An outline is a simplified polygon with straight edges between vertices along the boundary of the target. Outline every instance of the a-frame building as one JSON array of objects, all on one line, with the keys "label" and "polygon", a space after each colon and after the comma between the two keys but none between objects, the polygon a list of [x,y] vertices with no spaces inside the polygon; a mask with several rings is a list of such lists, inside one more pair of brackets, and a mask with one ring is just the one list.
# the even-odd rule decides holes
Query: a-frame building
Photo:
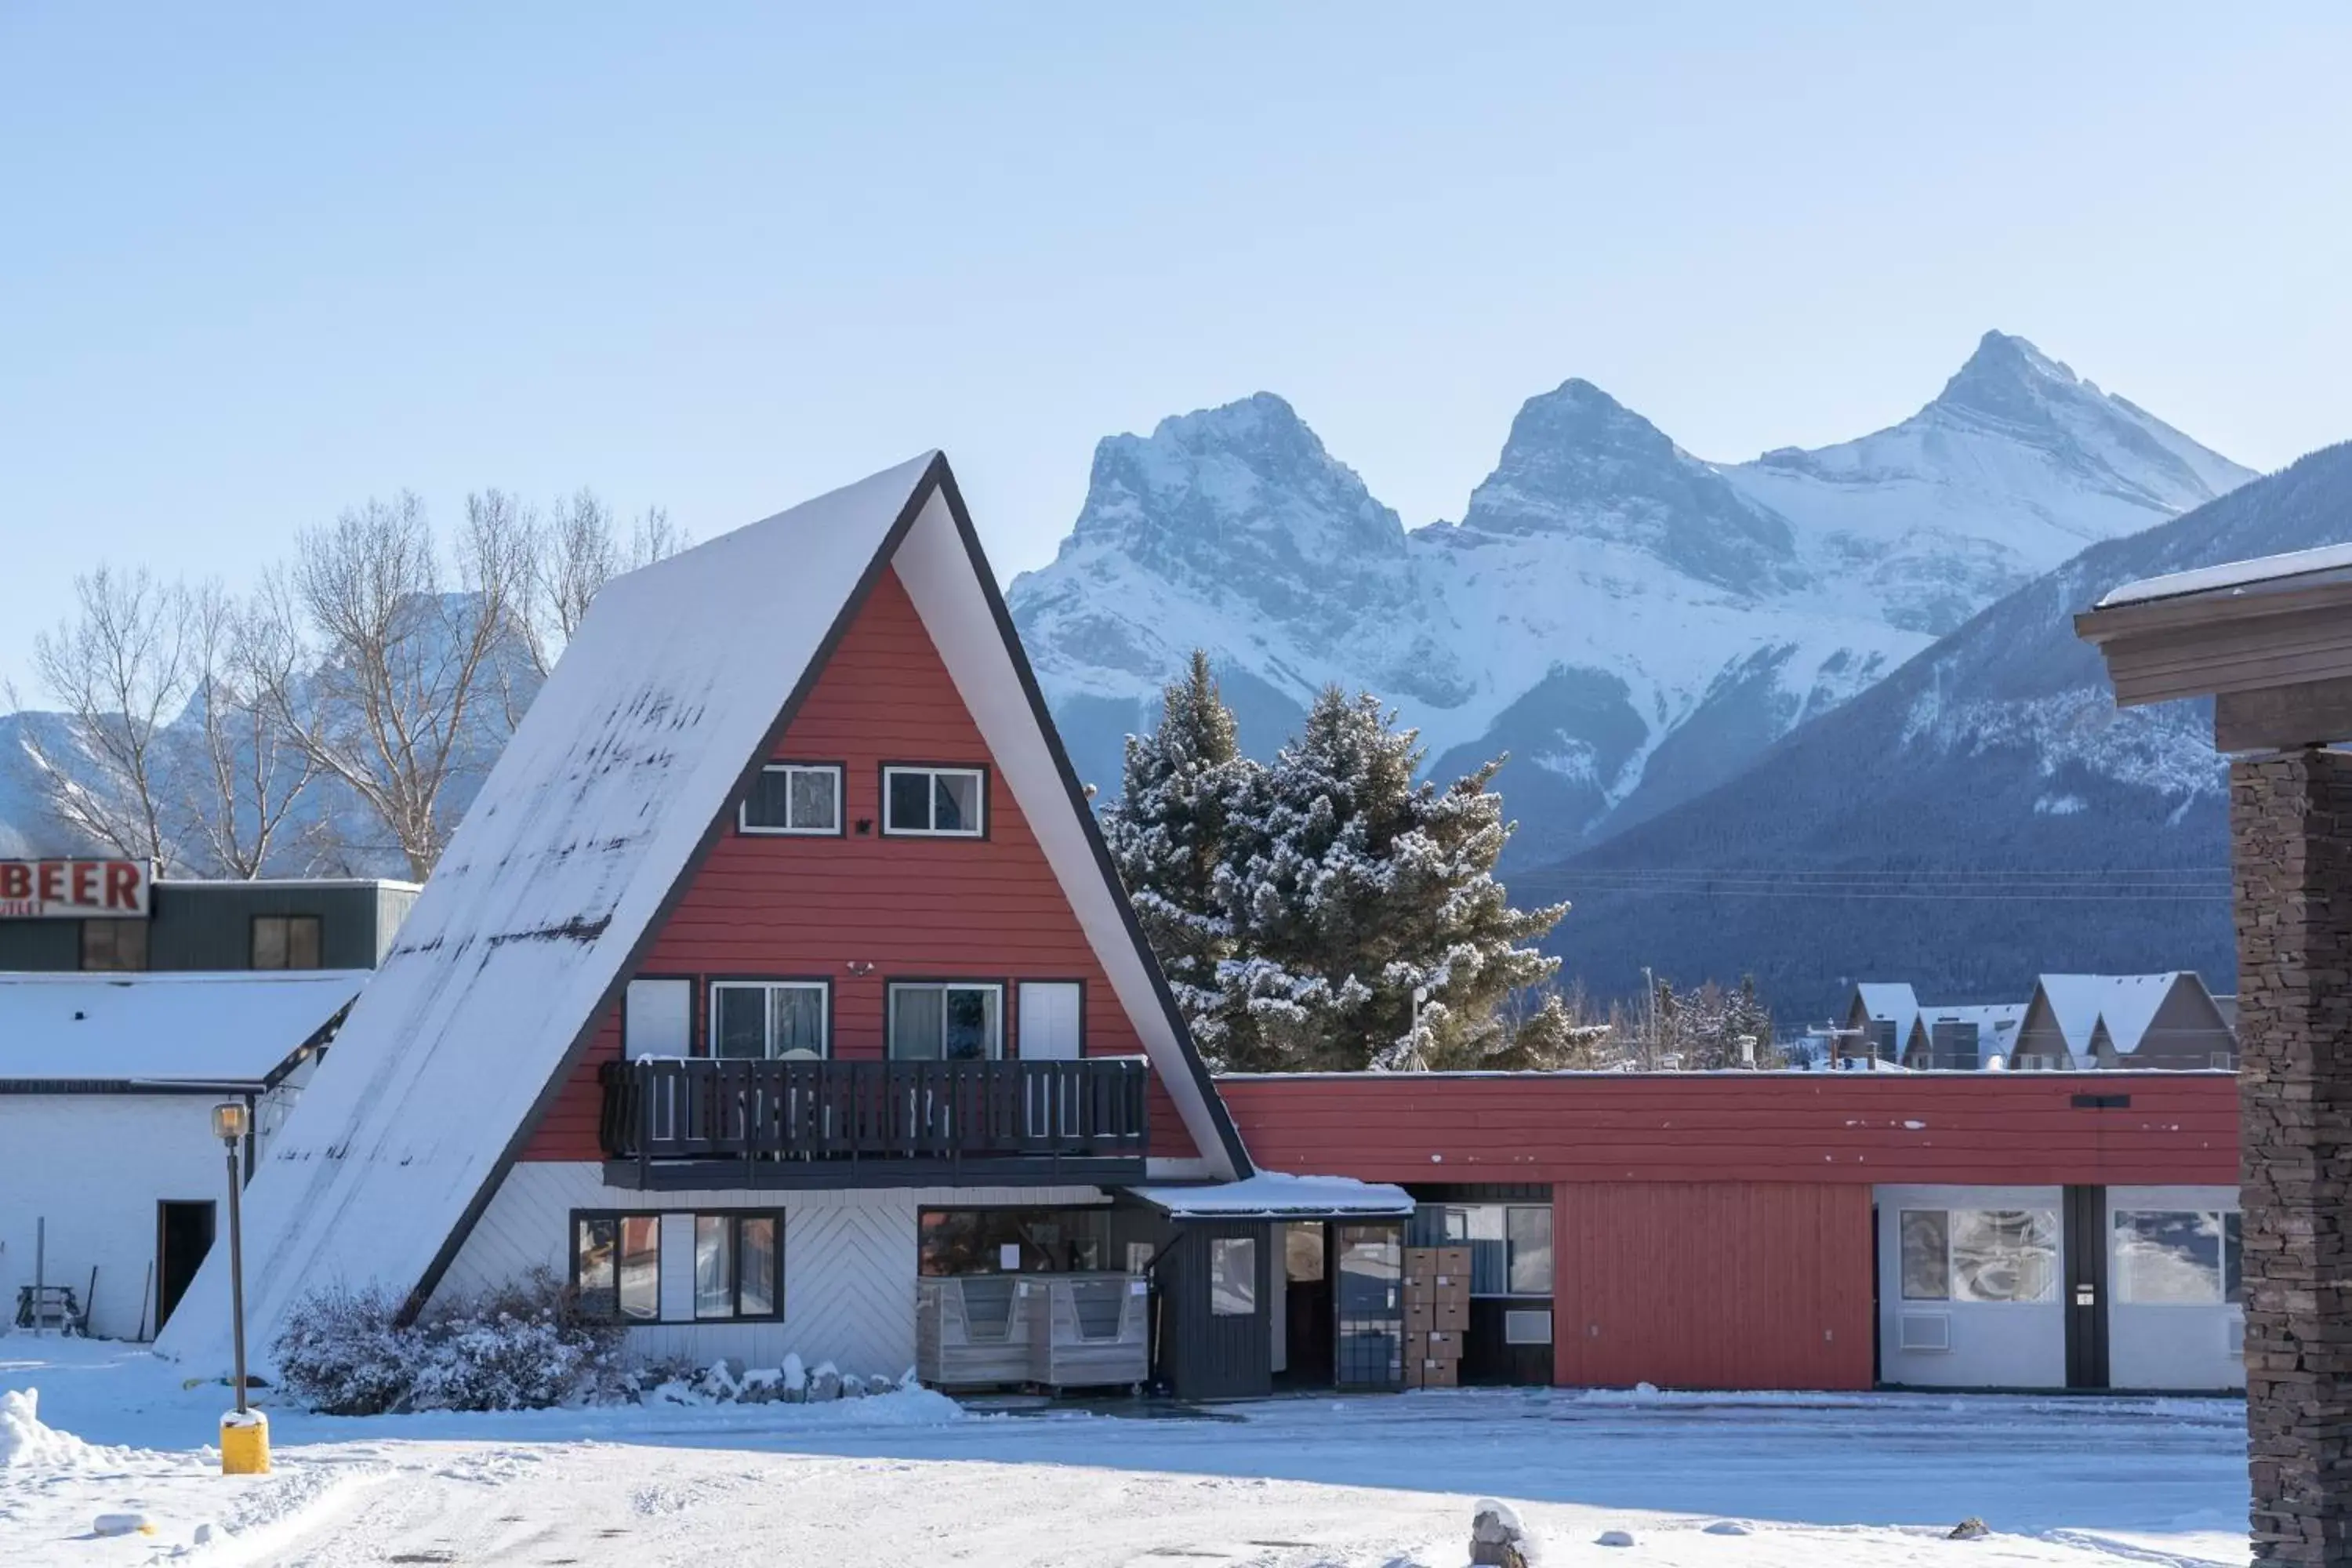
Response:
[{"label": "a-frame building", "polygon": [[[912,1363],[918,1280],[978,1251],[1058,1270],[1129,1270],[1168,1244],[1171,1185],[1261,1186],[1119,888],[943,457],[933,453],[616,580],[604,590],[473,805],[383,965],[352,1008],[335,1054],[253,1181],[247,1202],[249,1339],[264,1353],[301,1294],[327,1284],[377,1289],[411,1304],[550,1268],[627,1325],[639,1352],[773,1364],[785,1352],[893,1375]],[[193,1360],[217,1357],[228,1331],[218,1279],[193,1289],[161,1348]],[[1384,1188],[1339,1205],[1396,1212],[1403,1194]]]}]

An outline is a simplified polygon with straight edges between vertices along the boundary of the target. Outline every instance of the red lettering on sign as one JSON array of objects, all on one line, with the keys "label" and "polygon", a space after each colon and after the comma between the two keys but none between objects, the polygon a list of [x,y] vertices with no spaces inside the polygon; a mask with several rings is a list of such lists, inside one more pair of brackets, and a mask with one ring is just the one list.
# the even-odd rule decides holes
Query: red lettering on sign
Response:
[{"label": "red lettering on sign", "polygon": [[39,898],[46,902],[62,901],[64,898],[65,865],[59,862],[42,862],[38,869]]},{"label": "red lettering on sign", "polygon": [[72,862],[70,868],[72,900],[76,905],[85,907],[95,905],[99,900],[100,867],[95,863],[85,861]]},{"label": "red lettering on sign", "polygon": [[22,862],[0,863],[0,900],[28,900],[32,895],[32,868]]},{"label": "red lettering on sign", "polygon": [[106,904],[109,909],[136,910],[139,905],[140,866],[126,862],[110,862],[106,868]]}]

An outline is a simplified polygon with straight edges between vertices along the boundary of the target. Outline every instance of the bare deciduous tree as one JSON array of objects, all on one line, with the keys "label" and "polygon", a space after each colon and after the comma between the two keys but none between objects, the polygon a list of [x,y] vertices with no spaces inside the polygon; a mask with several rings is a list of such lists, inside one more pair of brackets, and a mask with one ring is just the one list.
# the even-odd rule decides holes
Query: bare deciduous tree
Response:
[{"label": "bare deciduous tree", "polygon": [[499,709],[503,660],[526,655],[518,618],[530,563],[528,521],[509,499],[494,490],[468,499],[467,524],[455,540],[459,591],[446,593],[439,544],[420,500],[412,493],[347,510],[332,524],[299,534],[294,563],[267,595],[281,635],[309,641],[313,668],[273,680],[266,696],[283,731],[321,773],[343,784],[383,827],[415,879],[428,877],[454,826],[443,805],[453,776],[487,767],[509,731]]},{"label": "bare deciduous tree", "polygon": [[215,581],[190,594],[187,601],[198,673],[192,703],[194,754],[172,792],[184,838],[202,844],[218,874],[245,879],[259,877],[281,853],[290,821],[319,770],[312,757],[280,726],[267,693],[289,689],[301,676],[302,646],[280,619],[235,599]]},{"label": "bare deciduous tree", "polygon": [[63,736],[58,742],[28,730],[26,757],[46,807],[70,836],[107,846],[124,857],[152,859],[171,868],[182,863],[166,802],[171,741],[167,731],[189,700],[197,663],[190,642],[190,596],[181,585],[162,583],[143,568],[126,573],[102,566],[75,579],[76,606],[71,617],[35,640],[34,665],[42,685],[64,712]]},{"label": "bare deciduous tree", "polygon": [[688,542],[660,508],[650,509],[633,524],[628,540],[620,539],[611,508],[585,487],[555,506],[531,531],[533,554],[530,591],[524,616],[533,667],[542,679],[577,630],[592,601],[612,577],[677,553]]}]

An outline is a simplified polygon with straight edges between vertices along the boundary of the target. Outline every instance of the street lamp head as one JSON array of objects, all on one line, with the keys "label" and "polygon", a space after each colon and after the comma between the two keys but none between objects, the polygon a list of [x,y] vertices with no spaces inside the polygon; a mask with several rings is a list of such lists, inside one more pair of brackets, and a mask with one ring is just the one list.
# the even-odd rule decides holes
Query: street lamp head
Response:
[{"label": "street lamp head", "polygon": [[1429,998],[1429,989],[1426,985],[1415,986],[1412,994],[1412,999],[1416,1005],[1426,1004]]},{"label": "street lamp head", "polygon": [[212,1110],[212,1127],[215,1136],[226,1142],[234,1142],[246,1137],[250,1130],[250,1111],[243,1102],[229,1101],[217,1104]]}]

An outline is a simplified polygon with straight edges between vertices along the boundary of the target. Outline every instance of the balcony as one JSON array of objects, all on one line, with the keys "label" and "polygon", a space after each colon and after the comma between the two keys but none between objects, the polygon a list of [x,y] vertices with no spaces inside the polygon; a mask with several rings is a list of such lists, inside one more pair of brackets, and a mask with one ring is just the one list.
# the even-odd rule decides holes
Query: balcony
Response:
[{"label": "balcony", "polygon": [[612,1062],[601,1068],[605,1184],[642,1190],[896,1186],[970,1183],[1014,1185],[1140,1181],[1145,1175],[1148,1066],[1139,1057],[1069,1060],[942,1061],[665,1058]]}]

